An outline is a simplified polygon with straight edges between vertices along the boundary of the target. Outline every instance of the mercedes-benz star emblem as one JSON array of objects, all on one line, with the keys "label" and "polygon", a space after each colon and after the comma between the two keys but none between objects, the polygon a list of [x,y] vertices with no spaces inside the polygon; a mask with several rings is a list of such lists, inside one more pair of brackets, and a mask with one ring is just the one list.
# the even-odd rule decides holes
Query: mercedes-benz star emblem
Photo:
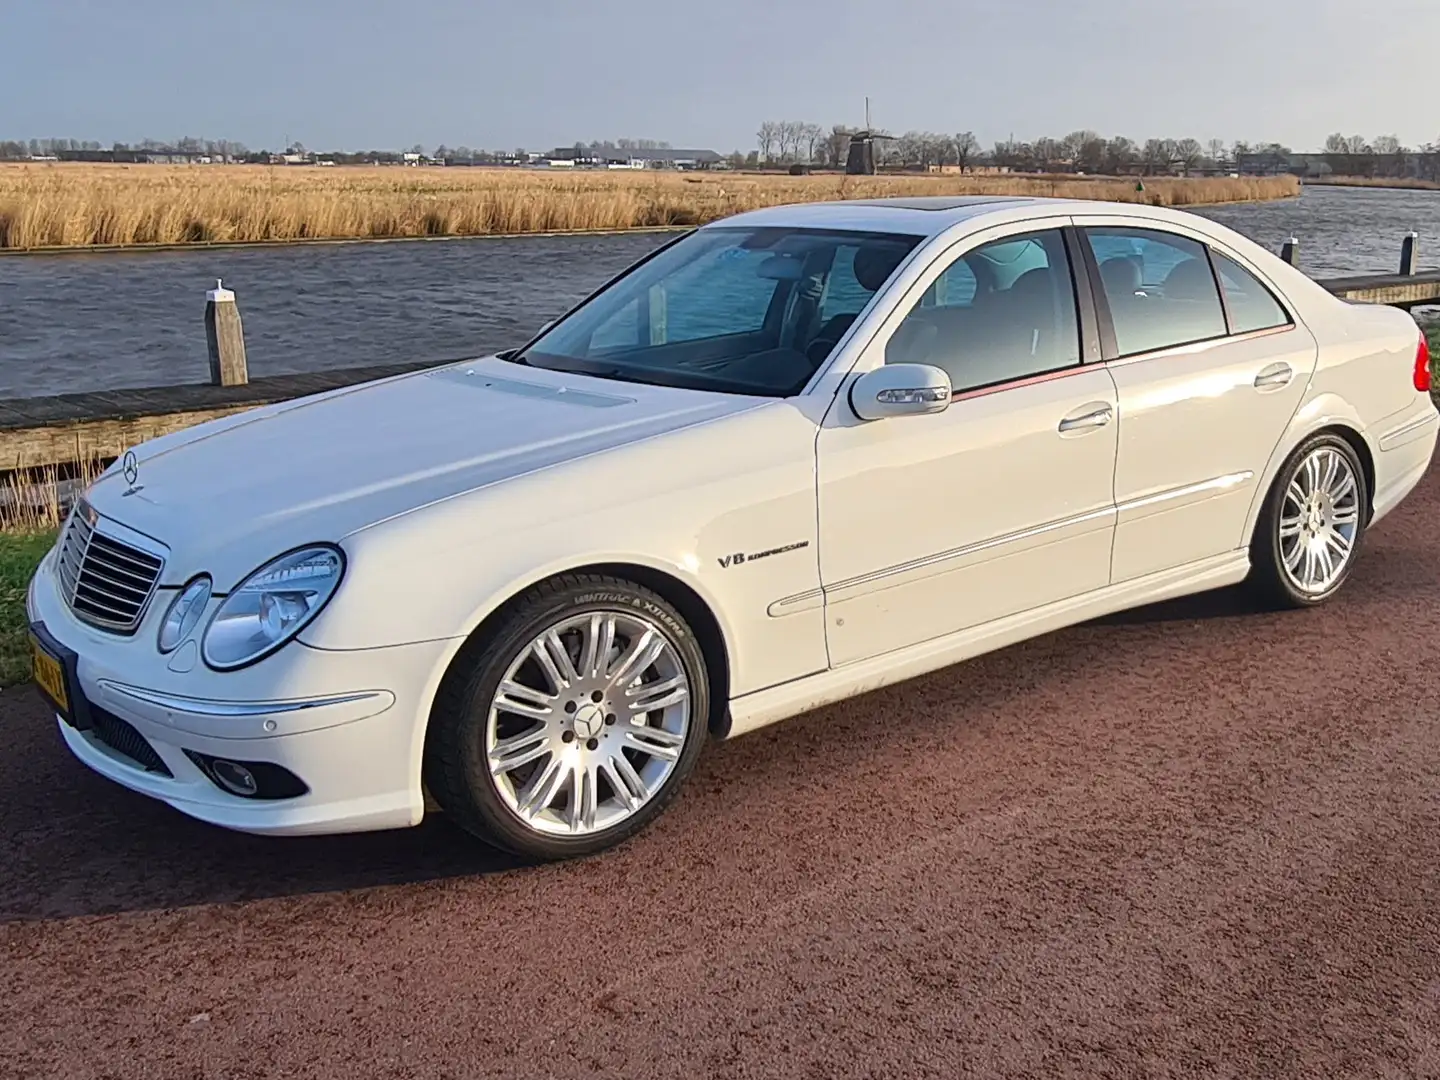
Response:
[{"label": "mercedes-benz star emblem", "polygon": [[138,460],[133,450],[127,450],[122,459],[122,471],[129,489],[124,494],[128,495],[139,489],[135,486],[138,479]]}]

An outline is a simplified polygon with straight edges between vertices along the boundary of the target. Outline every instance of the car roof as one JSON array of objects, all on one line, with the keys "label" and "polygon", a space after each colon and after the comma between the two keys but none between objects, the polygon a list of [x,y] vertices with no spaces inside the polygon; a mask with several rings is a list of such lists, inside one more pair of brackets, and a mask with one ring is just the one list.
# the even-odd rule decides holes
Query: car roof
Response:
[{"label": "car roof", "polygon": [[1000,195],[939,195],[840,200],[782,205],[742,213],[711,223],[707,228],[738,226],[780,226],[899,233],[928,237],[938,235],[960,222],[1015,211],[1031,210],[1034,214],[1085,212],[1116,214],[1152,211],[1156,208],[1136,204],[1060,198]]}]

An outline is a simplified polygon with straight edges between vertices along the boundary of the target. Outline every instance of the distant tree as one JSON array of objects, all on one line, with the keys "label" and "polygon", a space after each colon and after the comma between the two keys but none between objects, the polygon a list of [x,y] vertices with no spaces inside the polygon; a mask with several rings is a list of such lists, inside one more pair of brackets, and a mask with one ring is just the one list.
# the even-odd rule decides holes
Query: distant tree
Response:
[{"label": "distant tree", "polygon": [[1379,136],[1372,143],[1373,152],[1378,155],[1395,155],[1402,151],[1401,143],[1397,136],[1392,134]]},{"label": "distant tree", "polygon": [[1098,173],[1106,170],[1107,141],[1096,132],[1083,132],[1084,137],[1076,147],[1071,160],[1078,171],[1089,173]]},{"label": "distant tree", "polygon": [[829,164],[836,167],[844,166],[848,158],[851,133],[849,129],[843,125],[834,125],[825,139],[823,149]]},{"label": "distant tree", "polygon": [[823,128],[819,124],[806,122],[802,125],[801,134],[803,141],[805,161],[815,162],[823,147],[825,136]]},{"label": "distant tree", "polygon": [[1123,136],[1117,136],[1108,141],[1105,148],[1104,162],[1104,171],[1117,175],[1129,172],[1135,165],[1139,157],[1139,152],[1133,140]]},{"label": "distant tree", "polygon": [[1174,159],[1173,146],[1168,140],[1153,138],[1147,139],[1141,151],[1141,159],[1147,174],[1168,172]]},{"label": "distant tree", "polygon": [[1205,154],[1199,141],[1193,138],[1186,138],[1176,141],[1173,150],[1174,158],[1182,167],[1186,175],[1199,164]]},{"label": "distant tree", "polygon": [[1085,129],[1070,132],[1061,141],[1065,159],[1078,167],[1082,152],[1087,143],[1092,143],[1097,140],[1103,141],[1097,132]]},{"label": "distant tree", "polygon": [[756,134],[758,150],[758,156],[760,160],[768,161],[773,158],[779,135],[779,124],[774,121],[765,121],[760,124]]},{"label": "distant tree", "polygon": [[981,146],[973,131],[965,131],[953,135],[950,140],[950,148],[954,158],[954,162],[963,173],[970,167],[974,158],[981,151]]},{"label": "distant tree", "polygon": [[1346,140],[1346,152],[1355,155],[1367,154],[1372,152],[1371,148],[1363,136],[1359,135],[1351,135]]},{"label": "distant tree", "polygon": [[1043,171],[1052,171],[1063,166],[1068,158],[1067,149],[1062,141],[1046,136],[1035,140],[1033,144],[1034,162],[1037,167]]},{"label": "distant tree", "polygon": [[1206,150],[1211,161],[1217,165],[1223,161],[1225,157],[1225,144],[1222,139],[1212,138],[1206,143]]},{"label": "distant tree", "polygon": [[1341,133],[1337,132],[1327,136],[1324,146],[1324,152],[1328,155],[1348,154],[1350,152],[1348,139]]}]

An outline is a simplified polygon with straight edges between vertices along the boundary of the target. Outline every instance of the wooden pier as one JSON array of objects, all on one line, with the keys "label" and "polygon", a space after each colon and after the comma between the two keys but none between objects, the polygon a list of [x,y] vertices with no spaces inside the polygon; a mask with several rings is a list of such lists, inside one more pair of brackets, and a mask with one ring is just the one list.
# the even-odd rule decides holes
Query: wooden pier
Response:
[{"label": "wooden pier", "polygon": [[209,420],[263,405],[439,365],[445,361],[428,361],[259,378],[240,385],[182,385],[137,389],[125,389],[0,400],[0,471],[41,468],[79,462],[114,459],[136,444]]},{"label": "wooden pier", "polygon": [[1429,270],[1411,274],[1357,276],[1319,280],[1318,283],[1340,298],[1359,303],[1371,303],[1408,309],[1419,306],[1440,304],[1440,270]]},{"label": "wooden pier", "polygon": [[[248,379],[242,333],[233,294],[219,283],[206,297],[205,326],[210,352],[212,383],[103,391],[0,400],[0,472],[63,467],[77,463],[113,460],[138,443],[212,419],[263,405],[462,360],[433,360]],[[1399,273],[1345,277],[1317,281],[1333,294],[1348,301],[1409,308],[1440,304],[1440,270],[1416,271],[1417,238],[1412,233],[1403,240]],[[1298,243],[1292,239],[1281,248],[1282,257],[1294,264]]]}]

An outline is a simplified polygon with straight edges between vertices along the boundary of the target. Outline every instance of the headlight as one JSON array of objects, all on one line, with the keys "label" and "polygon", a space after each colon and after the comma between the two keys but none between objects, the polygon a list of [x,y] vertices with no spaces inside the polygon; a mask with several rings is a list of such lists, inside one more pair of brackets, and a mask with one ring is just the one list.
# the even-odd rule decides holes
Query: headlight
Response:
[{"label": "headlight", "polygon": [[283,555],[254,572],[225,598],[208,624],[202,644],[203,657],[208,666],[222,670],[238,668],[263,658],[297,634],[322,608],[340,583],[344,565],[340,550],[326,546],[312,546]]},{"label": "headlight", "polygon": [[201,576],[191,581],[172,602],[162,621],[158,635],[158,648],[161,653],[169,653],[187,639],[200,620],[211,597],[212,586],[209,576]]}]

